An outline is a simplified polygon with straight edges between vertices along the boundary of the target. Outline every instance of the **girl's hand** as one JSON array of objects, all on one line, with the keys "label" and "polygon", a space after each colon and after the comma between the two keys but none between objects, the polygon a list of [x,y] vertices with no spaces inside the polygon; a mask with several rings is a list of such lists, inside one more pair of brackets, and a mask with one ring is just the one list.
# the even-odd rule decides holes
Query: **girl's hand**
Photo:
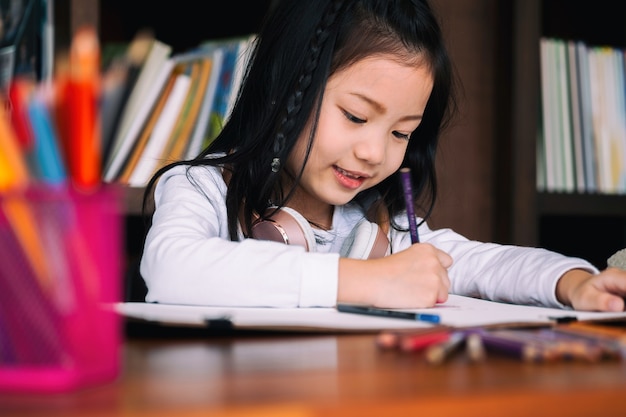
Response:
[{"label": "girl's hand", "polygon": [[452,265],[452,258],[446,253],[427,243],[420,243],[413,245],[405,250],[383,258],[368,260],[360,260],[345,258],[341,258],[339,262],[339,277],[338,302],[363,303],[386,308],[420,308],[429,307],[447,300],[450,281],[446,270]]},{"label": "girl's hand", "polygon": [[564,274],[557,284],[556,290],[557,298],[564,304],[572,306],[575,310],[600,311],[615,312],[624,311],[625,304],[624,297],[626,297],[626,271],[615,268],[609,268],[596,275],[590,273],[584,270],[577,269],[571,270]]}]

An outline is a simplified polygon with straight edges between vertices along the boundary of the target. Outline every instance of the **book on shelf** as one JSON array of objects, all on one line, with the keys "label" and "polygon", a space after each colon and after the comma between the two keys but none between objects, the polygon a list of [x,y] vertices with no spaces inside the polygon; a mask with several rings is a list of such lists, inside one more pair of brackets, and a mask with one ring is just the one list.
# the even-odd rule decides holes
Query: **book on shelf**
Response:
[{"label": "book on shelf", "polygon": [[594,192],[598,191],[596,182],[597,172],[597,160],[592,129],[593,129],[593,124],[591,112],[591,105],[589,73],[589,65],[587,45],[581,41],[575,42],[576,48],[576,56],[578,63],[577,81],[579,93],[579,102],[577,107],[579,111],[579,119],[583,149],[583,160],[584,166],[585,188],[586,192]]},{"label": "book on shelf", "polygon": [[181,72],[176,74],[174,84],[159,115],[153,130],[139,159],[129,178],[128,184],[133,187],[141,187],[145,186],[158,164],[166,143],[174,128],[176,123],[180,116],[183,105],[188,94],[191,81],[191,76],[187,73]]},{"label": "book on shelf", "polygon": [[128,45],[109,45],[103,52],[103,68],[101,96],[101,120],[103,157],[106,161],[110,155],[115,136],[118,130],[125,106],[136,83],[143,65],[146,59],[154,38],[151,32],[143,30],[139,32]]},{"label": "book on shelf", "polygon": [[546,191],[551,192],[557,190],[556,179],[556,175],[559,170],[556,165],[558,161],[554,147],[555,141],[555,127],[557,119],[555,115],[555,96],[553,86],[555,83],[553,70],[556,66],[554,59],[553,46],[551,40],[543,37],[540,41],[540,70],[542,121],[542,128],[540,142],[542,158],[539,160],[544,162],[545,166],[543,170],[545,177],[544,185]]},{"label": "book on shelf", "polygon": [[583,132],[583,120],[581,108],[581,95],[580,74],[577,43],[574,41],[566,41],[567,52],[567,59],[568,87],[570,92],[569,109],[571,116],[571,135],[573,147],[575,182],[575,190],[580,193],[586,192],[587,186],[585,177]]},{"label": "book on shelf", "polygon": [[212,63],[210,75],[203,95],[203,99],[201,105],[195,125],[191,134],[184,159],[193,159],[201,152],[205,136],[208,130],[209,120],[212,107],[215,97],[224,55],[223,49],[217,48],[208,52]]},{"label": "book on shelf", "polygon": [[[224,123],[228,117],[230,108],[229,107],[234,99],[230,97],[238,93],[235,86],[239,86],[241,81],[235,78],[243,76],[243,67],[248,56],[247,47],[255,35],[222,40],[214,40],[203,43],[200,47],[209,49],[216,48],[221,48],[224,54],[214,102],[209,117],[208,130],[204,138],[202,149],[206,148],[219,133],[223,127]],[[237,65],[241,65],[241,69],[237,70]]]},{"label": "book on shelf", "polygon": [[564,40],[553,40],[556,57],[556,65],[555,69],[556,73],[556,98],[558,109],[558,115],[556,135],[557,143],[557,154],[554,155],[559,159],[560,173],[560,182],[559,191],[568,192],[574,192],[574,177],[571,129],[570,96],[568,81],[568,71],[567,48]]},{"label": "book on shelf", "polygon": [[122,184],[129,184],[130,177],[145,149],[165,104],[173,87],[176,78],[175,73],[171,71],[155,105],[153,107],[149,117],[133,147],[119,175],[115,177],[115,181]]},{"label": "book on shelf", "polygon": [[624,157],[623,147],[619,145],[623,139],[623,135],[616,119],[619,107],[615,90],[616,86],[614,75],[615,56],[611,47],[591,47],[589,51],[591,98],[591,105],[596,152],[600,162],[598,166],[598,184],[600,192],[612,194],[618,192],[619,167],[620,163],[618,158]]},{"label": "book on shelf", "polygon": [[156,39],[151,39],[149,51],[141,67],[140,72],[125,104],[111,147],[111,151],[107,158],[103,175],[105,181],[110,182],[117,176],[150,112],[151,108],[162,89],[169,75],[171,68],[170,60],[172,47]]},{"label": "book on shelf", "polygon": [[176,126],[169,138],[162,155],[159,163],[158,168],[170,162],[176,161],[184,158],[190,139],[193,128],[197,122],[198,115],[211,72],[212,62],[209,56],[200,56],[191,59],[189,63],[192,67],[191,76],[191,84],[189,93],[185,102]]},{"label": "book on shelf", "polygon": [[[171,162],[196,157],[220,131],[236,99],[236,95],[242,79],[246,62],[249,58],[250,45],[255,35],[207,41],[192,50],[172,55],[170,47],[164,44],[151,60],[150,55],[160,42],[154,39],[152,45],[124,107],[118,123],[103,175],[106,182],[117,182],[135,187],[143,187],[156,170]],[[175,118],[170,97],[182,87],[166,86],[181,73],[185,71],[189,85],[183,98],[179,100]],[[161,62],[159,71],[151,76],[148,86],[140,87],[151,61]]]},{"label": "book on shelf", "polygon": [[233,72],[231,85],[225,112],[226,116],[228,116],[232,110],[236,101],[238,93],[242,83],[245,69],[252,51],[252,44],[255,38],[255,35],[251,35],[240,39],[238,45],[237,56]]}]

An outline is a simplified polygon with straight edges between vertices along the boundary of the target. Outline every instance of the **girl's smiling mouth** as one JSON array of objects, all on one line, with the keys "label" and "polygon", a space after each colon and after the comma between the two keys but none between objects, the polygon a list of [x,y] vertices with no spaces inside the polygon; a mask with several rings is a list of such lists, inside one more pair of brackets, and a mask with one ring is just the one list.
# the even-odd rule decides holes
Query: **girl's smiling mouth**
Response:
[{"label": "girl's smiling mouth", "polygon": [[343,169],[335,165],[333,167],[335,176],[340,184],[344,187],[351,189],[356,189],[362,186],[363,182],[369,177],[354,172],[350,172]]}]

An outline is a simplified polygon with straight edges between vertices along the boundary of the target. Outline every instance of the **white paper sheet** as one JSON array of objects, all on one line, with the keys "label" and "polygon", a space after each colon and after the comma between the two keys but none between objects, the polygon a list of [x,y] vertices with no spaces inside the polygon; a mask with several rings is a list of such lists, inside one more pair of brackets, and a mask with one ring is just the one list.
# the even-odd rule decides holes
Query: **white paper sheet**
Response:
[{"label": "white paper sheet", "polygon": [[[402,329],[425,328],[433,325],[425,322],[339,312],[333,308],[242,308],[175,305],[135,302],[125,302],[116,305],[116,310],[125,317],[171,325],[194,326],[204,326],[219,325],[222,321],[229,322],[234,328],[249,329],[310,330],[375,331],[390,329]],[[450,294],[448,301],[427,309],[401,310],[434,314],[439,314],[442,325],[462,328],[466,327],[529,324],[553,324],[556,318],[575,317],[579,320],[602,320],[626,318],[626,312],[614,313],[586,312],[500,303]]]}]

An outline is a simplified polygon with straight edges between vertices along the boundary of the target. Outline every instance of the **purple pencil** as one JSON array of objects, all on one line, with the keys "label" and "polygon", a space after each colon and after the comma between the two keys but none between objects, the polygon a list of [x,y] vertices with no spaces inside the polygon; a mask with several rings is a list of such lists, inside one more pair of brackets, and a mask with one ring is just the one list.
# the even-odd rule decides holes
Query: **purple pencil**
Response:
[{"label": "purple pencil", "polygon": [[410,169],[405,167],[400,169],[400,173],[403,189],[407,214],[409,225],[409,229],[412,243],[419,243],[419,237],[414,209],[413,195]]}]

